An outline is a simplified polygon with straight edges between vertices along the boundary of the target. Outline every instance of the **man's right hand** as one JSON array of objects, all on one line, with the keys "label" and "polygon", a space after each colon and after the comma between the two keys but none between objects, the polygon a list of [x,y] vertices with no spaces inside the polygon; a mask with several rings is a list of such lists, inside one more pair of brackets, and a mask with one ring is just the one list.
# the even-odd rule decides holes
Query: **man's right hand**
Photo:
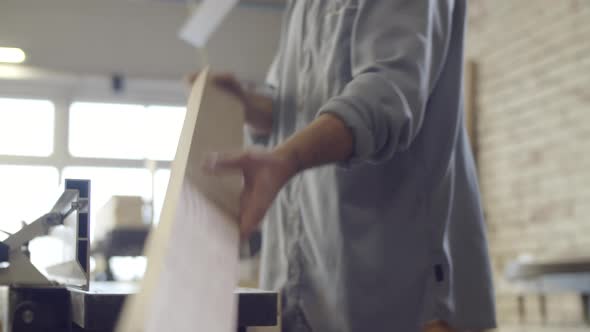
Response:
[{"label": "man's right hand", "polygon": [[[273,102],[271,98],[262,95],[245,89],[233,74],[226,73],[212,74],[212,81],[220,87],[237,97],[244,104],[245,119],[246,123],[253,134],[258,135],[266,135],[270,134],[272,128],[273,116],[272,107]],[[194,73],[188,77],[188,81],[193,84],[199,73]]]}]

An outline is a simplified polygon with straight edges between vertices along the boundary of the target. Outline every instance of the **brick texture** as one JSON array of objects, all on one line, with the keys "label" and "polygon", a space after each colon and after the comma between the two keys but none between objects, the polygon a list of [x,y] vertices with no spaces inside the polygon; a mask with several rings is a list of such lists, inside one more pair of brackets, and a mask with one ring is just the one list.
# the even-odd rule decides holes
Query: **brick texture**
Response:
[{"label": "brick texture", "polygon": [[[523,255],[541,258],[545,257],[590,255],[590,0],[537,0],[525,1],[503,0],[470,0],[466,55],[477,63],[477,146],[481,188],[489,232],[498,299],[498,314],[502,332],[521,331],[578,331],[590,329],[583,324],[582,303],[577,294],[549,294],[541,304],[538,296],[527,295],[519,299],[503,276],[507,263]],[[539,311],[545,312],[545,317],[540,316]]]}]

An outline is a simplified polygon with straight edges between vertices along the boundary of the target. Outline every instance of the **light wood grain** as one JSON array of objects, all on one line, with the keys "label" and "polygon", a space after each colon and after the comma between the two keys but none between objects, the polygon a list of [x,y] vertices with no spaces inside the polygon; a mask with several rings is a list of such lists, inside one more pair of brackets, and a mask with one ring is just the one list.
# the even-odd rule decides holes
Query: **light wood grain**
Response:
[{"label": "light wood grain", "polygon": [[240,176],[211,177],[201,173],[201,164],[208,153],[215,151],[239,150],[243,143],[243,121],[241,105],[236,99],[217,88],[209,80],[208,74],[205,70],[194,84],[189,101],[185,120],[175,159],[172,164],[171,176],[158,227],[151,234],[146,251],[148,266],[138,294],[127,302],[117,331],[123,332],[190,331],[233,332],[236,319],[236,301],[233,293],[238,277],[238,230],[236,221],[239,205],[239,196],[242,184]]}]

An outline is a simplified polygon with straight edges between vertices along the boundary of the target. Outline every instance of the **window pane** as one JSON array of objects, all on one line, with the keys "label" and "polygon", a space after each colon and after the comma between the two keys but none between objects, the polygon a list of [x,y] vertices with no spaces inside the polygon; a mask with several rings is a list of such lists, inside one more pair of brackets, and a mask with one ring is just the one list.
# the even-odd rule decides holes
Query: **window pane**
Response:
[{"label": "window pane", "polygon": [[147,261],[146,257],[141,256],[137,257],[118,257],[116,256],[111,258],[109,263],[116,281],[136,281],[141,280],[145,272],[147,265]]},{"label": "window pane", "polygon": [[44,100],[12,99],[0,98],[0,154],[9,155],[32,156],[48,156],[53,152],[54,110],[54,105],[50,101]]},{"label": "window pane", "polygon": [[154,160],[174,160],[175,154],[182,128],[186,111],[185,107],[159,106],[149,106],[148,109],[151,120],[150,127],[147,131],[148,137],[151,141],[147,149],[147,153],[146,158]]},{"label": "window pane", "polygon": [[128,196],[140,196],[148,199],[151,197],[152,183],[151,173],[146,169],[116,168],[82,167],[66,167],[63,172],[63,178],[91,179],[91,210],[90,223],[91,239],[94,233],[94,227],[97,213],[107,202],[113,195]]},{"label": "window pane", "polygon": [[185,108],[169,106],[150,106],[115,104],[76,102],[70,107],[70,136],[69,147],[72,155],[84,157],[136,159],[173,160],[185,115]]},{"label": "window pane", "polygon": [[75,156],[86,157],[135,159],[143,159],[145,155],[145,123],[148,119],[145,108],[139,105],[88,103],[75,102],[70,108],[69,135],[69,145],[70,153]]},{"label": "window pane", "polygon": [[154,210],[154,224],[158,224],[159,220],[168,186],[170,175],[170,170],[166,169],[160,169],[155,172],[154,177],[154,196],[153,200]]},{"label": "window pane", "polygon": [[[21,229],[21,220],[29,223],[49,212],[60,195],[58,170],[52,167],[30,166],[16,166],[0,165],[0,229],[11,233]],[[6,238],[3,234],[1,239]]]}]

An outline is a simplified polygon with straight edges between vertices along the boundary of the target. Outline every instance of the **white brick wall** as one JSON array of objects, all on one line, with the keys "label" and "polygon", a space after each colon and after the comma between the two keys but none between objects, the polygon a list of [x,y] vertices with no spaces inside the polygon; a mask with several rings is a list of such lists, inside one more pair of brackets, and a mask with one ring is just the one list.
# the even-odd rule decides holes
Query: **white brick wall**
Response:
[{"label": "white brick wall", "polygon": [[[539,298],[526,296],[524,300],[526,318],[524,323],[519,315],[517,298],[510,290],[510,286],[502,277],[506,263],[522,254],[528,254],[536,257],[590,254],[590,0],[470,0],[467,46],[467,57],[476,61],[478,68],[477,123],[480,178],[490,237],[490,244],[497,285],[499,318],[502,325],[517,324],[518,328],[503,328],[502,332],[527,331],[579,331],[571,326],[582,326],[581,302],[576,294],[551,295],[546,298],[547,321],[542,323],[537,311]],[[549,325],[554,327],[541,329],[540,325]],[[579,327],[580,332],[590,327]]]}]

